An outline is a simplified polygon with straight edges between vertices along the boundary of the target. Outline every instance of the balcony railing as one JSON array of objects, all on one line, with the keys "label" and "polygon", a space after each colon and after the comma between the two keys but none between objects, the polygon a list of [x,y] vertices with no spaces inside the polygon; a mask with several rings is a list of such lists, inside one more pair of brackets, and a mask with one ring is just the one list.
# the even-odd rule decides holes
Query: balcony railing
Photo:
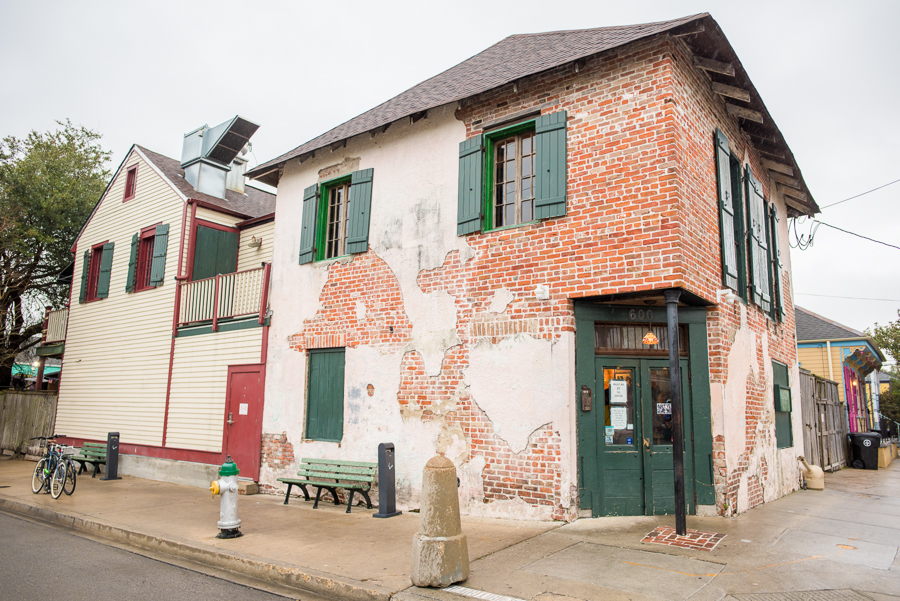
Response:
[{"label": "balcony railing", "polygon": [[64,342],[66,338],[67,324],[69,309],[65,308],[60,310],[50,311],[46,314],[45,325],[45,333],[42,341],[42,345],[46,345],[55,343]]},{"label": "balcony railing", "polygon": [[195,325],[202,322],[211,322],[213,331],[217,331],[221,320],[257,315],[260,324],[264,323],[267,306],[267,300],[271,265],[267,264],[259,268],[227,274],[222,274],[201,280],[180,283],[178,326]]}]

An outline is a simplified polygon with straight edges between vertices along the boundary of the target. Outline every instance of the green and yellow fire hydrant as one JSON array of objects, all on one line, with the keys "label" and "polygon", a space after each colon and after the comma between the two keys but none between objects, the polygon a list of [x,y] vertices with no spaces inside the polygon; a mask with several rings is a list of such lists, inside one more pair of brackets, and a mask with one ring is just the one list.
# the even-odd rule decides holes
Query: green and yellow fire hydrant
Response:
[{"label": "green and yellow fire hydrant", "polygon": [[237,480],[239,470],[229,455],[217,474],[221,479],[211,482],[210,490],[214,499],[216,494],[221,494],[220,511],[220,518],[217,524],[220,530],[216,538],[224,539],[240,537],[242,534],[239,529],[242,521],[238,518],[238,492],[239,488]]}]

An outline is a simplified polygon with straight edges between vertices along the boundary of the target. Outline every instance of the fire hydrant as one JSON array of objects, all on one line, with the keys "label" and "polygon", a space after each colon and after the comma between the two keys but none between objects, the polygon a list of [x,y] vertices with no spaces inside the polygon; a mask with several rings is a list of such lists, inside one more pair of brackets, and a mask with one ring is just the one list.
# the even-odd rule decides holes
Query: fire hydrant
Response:
[{"label": "fire hydrant", "polygon": [[226,461],[221,467],[218,474],[221,479],[211,482],[210,490],[214,499],[216,494],[221,494],[220,511],[220,518],[217,524],[220,530],[216,537],[222,539],[236,538],[243,535],[240,531],[241,521],[238,517],[238,509],[237,505],[239,488],[237,478],[240,471],[229,455]]}]

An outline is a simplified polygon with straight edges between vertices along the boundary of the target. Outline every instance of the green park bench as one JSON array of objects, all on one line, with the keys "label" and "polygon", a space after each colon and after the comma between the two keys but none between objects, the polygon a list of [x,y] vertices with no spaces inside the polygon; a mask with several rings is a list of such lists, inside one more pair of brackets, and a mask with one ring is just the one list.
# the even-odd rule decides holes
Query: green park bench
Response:
[{"label": "green park bench", "polygon": [[279,478],[278,481],[288,484],[284,505],[288,504],[292,486],[299,486],[302,490],[306,501],[311,500],[306,487],[313,486],[317,488],[315,502],[313,508],[317,509],[322,489],[327,490],[331,495],[335,505],[339,505],[340,501],[337,492],[337,488],[342,488],[350,492],[346,512],[350,514],[354,495],[357,491],[363,495],[367,503],[367,508],[373,508],[368,493],[375,480],[378,464],[376,463],[305,458],[300,463],[297,475],[303,478]]},{"label": "green park bench", "polygon": [[93,471],[92,478],[96,476],[99,470],[99,465],[106,465],[107,455],[107,443],[97,443],[85,442],[81,447],[77,449],[77,453],[71,456],[72,460],[80,464],[79,474],[84,473],[88,464],[93,465]]}]

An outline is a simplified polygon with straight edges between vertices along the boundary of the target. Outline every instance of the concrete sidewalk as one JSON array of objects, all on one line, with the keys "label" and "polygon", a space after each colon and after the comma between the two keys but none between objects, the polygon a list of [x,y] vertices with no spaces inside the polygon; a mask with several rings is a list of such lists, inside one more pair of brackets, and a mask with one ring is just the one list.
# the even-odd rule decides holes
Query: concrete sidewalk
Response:
[{"label": "concrete sidewalk", "polygon": [[711,551],[641,541],[658,526],[675,526],[672,517],[608,518],[580,520],[570,525],[473,518],[462,519],[469,543],[471,577],[460,587],[449,590],[418,589],[409,585],[411,539],[418,526],[418,514],[406,514],[386,520],[371,519],[374,511],[356,507],[348,516],[341,507],[294,500],[286,508],[279,497],[259,495],[240,498],[243,538],[224,541],[215,539],[219,502],[200,489],[127,477],[110,483],[81,477],[74,495],[56,500],[29,491],[33,462],[0,460],[0,510],[56,524],[143,550],[203,564],[299,591],[308,591],[333,599],[462,600],[479,594],[480,598],[564,601],[611,599],[774,600],[877,600],[900,599],[900,462],[879,471],[846,470],[826,475],[826,492],[801,491],[732,519],[688,517],[688,528],[725,535]]}]

